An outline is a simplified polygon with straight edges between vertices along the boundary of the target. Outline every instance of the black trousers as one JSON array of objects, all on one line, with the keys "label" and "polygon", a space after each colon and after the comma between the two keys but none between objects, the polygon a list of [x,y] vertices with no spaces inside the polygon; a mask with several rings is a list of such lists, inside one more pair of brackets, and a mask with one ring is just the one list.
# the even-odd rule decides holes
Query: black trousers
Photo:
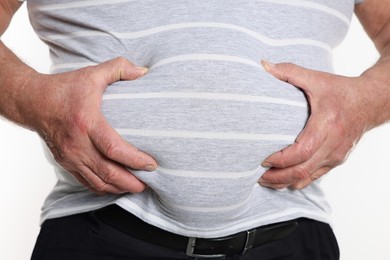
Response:
[{"label": "black trousers", "polygon": [[[187,256],[182,252],[148,243],[129,236],[111,227],[97,219],[93,213],[84,213],[67,217],[47,220],[43,224],[32,255],[32,260],[115,260],[172,259],[195,259]],[[284,239],[278,241],[272,242],[260,247],[250,249],[246,254],[233,256],[219,259],[236,260],[339,260],[339,250],[338,245],[331,227],[327,224],[308,219],[301,222],[295,231],[290,235]]]}]

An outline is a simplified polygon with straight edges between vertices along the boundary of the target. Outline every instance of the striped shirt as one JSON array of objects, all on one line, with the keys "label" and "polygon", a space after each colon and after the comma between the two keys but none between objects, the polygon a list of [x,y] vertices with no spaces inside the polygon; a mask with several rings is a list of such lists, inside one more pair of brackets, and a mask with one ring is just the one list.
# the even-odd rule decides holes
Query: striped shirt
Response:
[{"label": "striped shirt", "polygon": [[50,47],[53,73],[64,72],[100,63],[118,56],[123,56],[138,65],[149,67],[149,72],[140,79],[115,83],[108,88],[103,97],[102,111],[109,122],[125,140],[154,157],[159,165],[155,172],[131,171],[150,187],[140,194],[97,196],[86,189],[55,163],[55,168],[59,181],[43,206],[42,220],[88,211],[115,203],[147,222],[172,232],[188,236],[207,237],[223,236],[258,226],[299,217],[306,217],[328,222],[330,210],[318,182],[301,191],[273,190],[259,186],[256,182],[266,169],[259,165],[267,156],[291,144],[303,128],[308,117],[308,105],[304,94],[297,88],[274,78],[264,71],[258,62],[263,59],[275,62],[293,62],[305,67],[332,73],[332,49],[340,43],[348,30],[355,2],[351,0],[160,0],[28,0],[28,7],[32,24],[40,38]]}]

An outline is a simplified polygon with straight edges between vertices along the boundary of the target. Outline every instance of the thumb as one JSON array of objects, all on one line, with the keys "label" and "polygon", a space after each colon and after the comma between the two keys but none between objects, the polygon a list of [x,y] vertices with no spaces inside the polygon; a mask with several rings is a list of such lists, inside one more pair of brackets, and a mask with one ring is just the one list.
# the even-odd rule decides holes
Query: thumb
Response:
[{"label": "thumb", "polygon": [[146,67],[140,67],[136,66],[128,60],[122,57],[119,57],[114,59],[104,62],[95,66],[96,74],[108,85],[109,85],[121,80],[134,80],[146,74],[148,70]]},{"label": "thumb", "polygon": [[292,63],[282,63],[274,64],[268,61],[262,60],[261,63],[265,70],[266,71],[278,79],[286,82],[304,90],[308,90],[308,86],[313,85],[311,81],[315,79],[314,75],[315,71],[308,69],[302,67]]}]

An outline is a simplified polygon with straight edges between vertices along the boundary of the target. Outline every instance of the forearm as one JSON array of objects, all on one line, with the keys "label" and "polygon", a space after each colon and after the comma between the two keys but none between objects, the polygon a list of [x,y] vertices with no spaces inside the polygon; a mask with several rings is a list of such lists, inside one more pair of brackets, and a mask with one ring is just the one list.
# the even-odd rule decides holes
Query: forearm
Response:
[{"label": "forearm", "polygon": [[[4,43],[0,39],[0,115],[18,124],[28,127],[26,122],[24,113],[22,112],[21,105],[29,94],[29,92],[26,86],[29,78],[33,75],[37,74],[34,70],[22,62],[11,50],[6,47]],[[0,37],[5,32],[14,14],[22,4],[15,0],[11,0],[7,1],[5,0],[0,2]]]},{"label": "forearm", "polygon": [[21,2],[20,2],[16,0],[4,0],[0,1],[0,35],[2,35],[4,33],[8,26],[14,14],[18,9],[21,5]]},{"label": "forearm", "polygon": [[22,106],[26,107],[33,104],[28,104],[27,100],[29,96],[28,81],[38,73],[24,63],[14,54],[0,41],[0,115],[22,126],[29,127],[26,113],[26,109],[22,109]]},{"label": "forearm", "polygon": [[363,3],[356,5],[355,13],[368,35],[375,45],[380,55],[380,57],[376,64],[367,70],[359,77],[362,83],[358,89],[363,98],[363,102],[362,106],[366,111],[361,113],[368,116],[367,128],[370,129],[386,122],[390,121],[390,36],[390,0],[365,0]]},{"label": "forearm", "polygon": [[371,125],[368,126],[369,129],[390,121],[390,23],[382,30],[382,34],[377,36],[375,43],[380,53],[380,58],[374,65],[363,73],[361,77],[367,85],[363,87],[366,88],[366,97],[372,103],[373,109],[367,112],[371,113],[368,118],[372,119]]}]

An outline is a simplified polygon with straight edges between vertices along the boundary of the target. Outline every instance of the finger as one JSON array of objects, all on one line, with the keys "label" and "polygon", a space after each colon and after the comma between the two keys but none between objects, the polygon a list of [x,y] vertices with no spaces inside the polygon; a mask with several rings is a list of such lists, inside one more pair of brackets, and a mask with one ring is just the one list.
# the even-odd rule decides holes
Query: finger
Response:
[{"label": "finger", "polygon": [[134,193],[138,193],[143,191],[146,187],[146,185],[132,174],[132,173],[120,165],[116,164],[116,163],[105,160],[103,158],[97,162],[92,163],[92,169],[94,173],[96,173],[103,183],[111,185],[119,189],[119,190]]},{"label": "finger", "polygon": [[282,183],[283,184],[267,183],[261,183],[260,185],[267,188],[278,190],[286,188],[290,186],[292,184],[288,184]]},{"label": "finger", "polygon": [[271,175],[266,178],[263,178],[265,172],[258,181],[259,184],[264,187],[275,189],[282,189],[287,187],[291,185],[295,182],[292,178],[290,182],[286,181],[288,180],[284,178],[282,182],[278,182],[278,179],[274,179],[272,178],[273,174],[274,173],[278,170],[276,169],[272,169],[268,171],[265,173]]},{"label": "finger", "polygon": [[119,134],[108,124],[104,118],[95,123],[89,135],[92,142],[103,155],[112,160],[133,169],[137,169],[150,171],[154,171],[157,167],[157,163],[152,157],[145,153],[140,151],[135,147],[123,140]]},{"label": "finger", "polygon": [[292,184],[292,183],[296,182],[296,180],[291,173],[293,171],[289,168],[283,169],[274,168],[271,168],[262,175],[259,181],[260,185],[268,187],[273,186],[283,185],[287,186]]},{"label": "finger", "polygon": [[80,179],[83,178],[85,182],[86,181],[90,184],[86,186],[89,188],[94,192],[100,194],[104,194],[108,193],[119,194],[126,192],[125,190],[121,189],[110,183],[105,182],[92,170],[86,165],[79,167],[78,172],[73,173],[76,178],[83,183],[84,182]]},{"label": "finger", "polygon": [[318,72],[313,70],[307,69],[292,63],[282,63],[274,64],[268,61],[263,60],[261,62],[265,70],[272,75],[278,79],[284,81],[293,85],[305,91],[305,93],[310,93],[310,89],[314,87],[318,84],[316,77]]},{"label": "finger", "polygon": [[312,173],[309,177],[303,180],[299,181],[296,182],[290,185],[289,186],[290,189],[295,190],[300,190],[305,188],[314,182],[319,179],[324,175],[329,172],[332,168],[331,167],[327,167],[325,166]]},{"label": "finger", "polygon": [[100,192],[93,187],[89,181],[85,178],[78,172],[73,171],[69,171],[73,177],[85,187],[91,191],[97,194],[102,195],[106,193],[104,192]]},{"label": "finger", "polygon": [[138,67],[126,59],[121,57],[119,57],[114,59],[107,61],[93,67],[96,76],[98,77],[108,85],[116,82],[122,80],[133,80],[146,74],[148,70],[146,67]]},{"label": "finger", "polygon": [[[311,115],[305,127],[296,140],[295,143],[289,146],[283,150],[271,155],[264,160],[262,164],[263,167],[269,167],[286,168],[303,162],[311,158],[324,141],[324,136],[317,136],[322,134],[318,125],[318,119],[316,115],[316,109],[315,104],[310,104],[311,110]],[[290,83],[297,87],[302,88],[308,97],[310,103],[310,90],[319,83],[315,82],[316,72],[296,65],[291,63],[285,63],[273,64],[266,61],[262,61],[262,64],[267,72],[271,73],[274,76],[279,79]],[[314,120],[313,115],[315,115]]]},{"label": "finger", "polygon": [[121,194],[127,192],[137,193],[143,191],[147,186],[139,180],[121,165],[102,156],[102,155],[91,142],[88,138],[88,143],[79,140],[79,144],[84,143],[83,148],[74,153],[69,153],[68,151],[66,158],[61,159],[60,164],[66,169],[81,183],[92,191],[101,194],[110,193]]},{"label": "finger", "polygon": [[318,129],[322,129],[319,121],[315,121],[311,115],[306,125],[306,126],[298,136],[294,144],[291,145],[282,150],[275,153],[266,158],[262,163],[262,167],[266,167],[285,168],[300,164],[311,159],[314,155],[323,145],[326,139],[326,134],[322,131],[318,131]]},{"label": "finger", "polygon": [[259,183],[264,186],[269,186],[274,184],[278,185],[283,184],[290,185],[300,181],[305,180],[311,176],[315,172],[322,167],[322,160],[323,156],[320,151],[311,159],[302,163],[290,167],[284,168],[272,168],[265,172],[260,179]]},{"label": "finger", "polygon": [[[120,193],[129,192],[133,193],[137,193],[142,191],[147,187],[144,183],[137,178],[130,172],[117,162],[112,161],[98,152],[94,146],[90,143],[90,147],[88,150],[88,156],[81,158],[82,165],[88,168],[81,173],[84,173],[84,176],[92,184],[95,189],[101,192]],[[89,174],[87,177],[85,174]]]}]

